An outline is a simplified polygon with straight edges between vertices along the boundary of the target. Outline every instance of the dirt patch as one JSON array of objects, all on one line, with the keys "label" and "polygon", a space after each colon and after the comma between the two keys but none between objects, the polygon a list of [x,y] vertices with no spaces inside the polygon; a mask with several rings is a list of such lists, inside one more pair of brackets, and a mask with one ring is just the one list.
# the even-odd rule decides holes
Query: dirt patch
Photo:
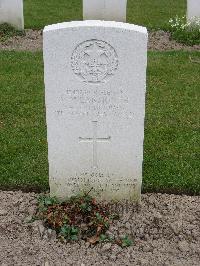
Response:
[{"label": "dirt patch", "polygon": [[42,50],[42,30],[34,30],[30,29],[25,31],[25,36],[15,36],[10,38],[5,42],[0,42],[0,50],[16,50],[20,51],[24,50],[31,51],[35,51]]},{"label": "dirt patch", "polygon": [[124,249],[115,244],[107,243],[102,243],[91,247],[84,241],[64,244],[58,241],[54,231],[45,229],[41,221],[29,222],[36,209],[36,199],[38,195],[34,193],[10,192],[0,191],[0,265],[43,265],[48,266],[61,265],[78,265],[82,266],[95,265],[163,265],[167,266],[190,265],[199,266],[200,256],[200,197],[170,195],[162,194],[146,194],[142,196],[142,205],[138,208],[128,203],[118,204],[116,208],[121,211],[122,215],[119,221],[116,221],[110,228],[111,233],[116,231],[122,235],[126,234],[131,236],[134,240],[134,245]]},{"label": "dirt patch", "polygon": [[[25,36],[16,36],[11,38],[4,43],[0,43],[0,50],[24,50],[35,51],[42,50],[42,30],[26,30],[26,32]],[[170,40],[170,33],[166,32],[159,30],[161,31],[149,32],[149,38],[148,49],[154,51],[152,50],[162,51],[177,50],[196,51],[194,50],[200,51],[200,45],[188,46],[175,42],[177,41]]]},{"label": "dirt patch", "polygon": [[173,40],[171,40],[171,35],[169,32],[165,32],[161,30],[159,31],[150,32],[149,35],[148,49],[151,50],[163,51],[176,50],[195,51],[200,51],[200,43],[199,45],[189,46],[179,43]]}]

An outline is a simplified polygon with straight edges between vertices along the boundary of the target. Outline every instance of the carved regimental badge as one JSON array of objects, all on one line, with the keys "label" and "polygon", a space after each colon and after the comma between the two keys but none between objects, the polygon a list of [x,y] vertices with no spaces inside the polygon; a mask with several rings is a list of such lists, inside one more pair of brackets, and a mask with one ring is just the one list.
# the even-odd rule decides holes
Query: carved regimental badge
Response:
[{"label": "carved regimental badge", "polygon": [[93,83],[99,83],[104,82],[111,76],[112,76],[117,69],[118,65],[118,57],[113,47],[107,43],[103,41],[97,40],[90,40],[82,43],[77,46],[72,55],[71,60],[71,65],[73,70],[75,74],[79,76],[83,81]]}]

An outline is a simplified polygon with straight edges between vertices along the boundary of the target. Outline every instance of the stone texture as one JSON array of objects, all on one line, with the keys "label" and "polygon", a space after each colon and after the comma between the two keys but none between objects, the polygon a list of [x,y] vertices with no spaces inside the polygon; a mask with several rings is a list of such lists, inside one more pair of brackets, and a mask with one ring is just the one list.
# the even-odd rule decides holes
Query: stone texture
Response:
[{"label": "stone texture", "polygon": [[195,17],[200,19],[200,0],[187,0],[187,17],[188,21],[195,20]]},{"label": "stone texture", "polygon": [[143,145],[144,129],[146,75],[147,53],[147,33],[146,28],[118,22],[86,21],[82,22],[72,22],[53,25],[44,28],[44,60],[48,142],[49,175],[51,195],[61,198],[65,198],[82,191],[87,192],[91,190],[91,194],[100,199],[110,200],[128,199],[138,201],[140,197],[142,178]]},{"label": "stone texture", "polygon": [[7,214],[7,211],[3,209],[0,209],[0,216],[3,216]]},{"label": "stone texture", "polygon": [[17,29],[22,30],[24,29],[24,25],[23,6],[23,0],[0,0],[0,24],[4,23],[8,23],[15,27]]},{"label": "stone texture", "polygon": [[84,20],[100,20],[115,21],[126,22],[126,18],[127,0],[100,0],[102,1],[96,0],[83,0],[83,16]]}]

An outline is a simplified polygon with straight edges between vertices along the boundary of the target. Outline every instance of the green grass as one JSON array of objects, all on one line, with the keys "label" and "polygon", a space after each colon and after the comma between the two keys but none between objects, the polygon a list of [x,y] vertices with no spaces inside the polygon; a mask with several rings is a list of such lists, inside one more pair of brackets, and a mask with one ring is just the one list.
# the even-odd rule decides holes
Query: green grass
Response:
[{"label": "green grass", "polygon": [[128,0],[127,18],[128,22],[135,24],[141,25],[145,26],[150,29],[168,29],[168,25],[167,25],[170,18],[174,17],[177,15],[182,16],[186,14],[186,0]]},{"label": "green grass", "polygon": [[1,90],[0,123],[1,130],[0,139],[0,144],[1,148],[0,155],[0,187],[5,188],[44,189],[48,187],[48,182],[47,177],[48,173],[47,168],[47,149],[44,110],[43,67],[41,54],[28,53],[24,52],[20,53],[12,52],[0,52],[0,92]]},{"label": "green grass", "polygon": [[[148,59],[148,81],[144,156],[144,172],[143,187],[145,191],[173,192],[177,193],[200,194],[200,161],[198,157],[200,140],[199,133],[199,104],[198,99],[200,88],[199,64],[190,61],[189,55],[196,61],[200,59],[200,53],[174,52],[150,52]],[[20,189],[27,190],[31,189],[42,190],[48,189],[48,175],[46,129],[45,124],[44,97],[42,53],[25,52],[0,52],[0,88],[1,92],[0,115],[0,127],[1,131],[0,140],[0,185],[1,189]]]},{"label": "green grass", "polygon": [[199,146],[200,140],[199,121],[200,107],[198,99],[200,95],[200,64],[191,62],[190,57],[198,61],[200,58],[200,53],[175,52],[161,53],[150,53],[149,59],[148,76],[148,86],[146,116],[145,144],[144,159],[144,191],[152,191],[196,194],[200,194],[200,158],[197,157],[200,155],[200,150]]},{"label": "green grass", "polygon": [[66,21],[77,20],[82,20],[82,0],[24,0],[24,12],[25,24],[25,28],[40,29],[47,25]]},{"label": "green grass", "polygon": [[[82,20],[82,0],[33,0],[24,0],[25,27],[30,28],[38,29],[42,28],[46,25],[65,21],[78,20]],[[146,26],[149,28],[159,29],[160,28],[166,28],[166,24],[171,17],[175,17],[177,15],[182,16],[186,14],[186,0],[166,0],[168,1],[160,0],[128,0],[127,17],[127,22]]]}]

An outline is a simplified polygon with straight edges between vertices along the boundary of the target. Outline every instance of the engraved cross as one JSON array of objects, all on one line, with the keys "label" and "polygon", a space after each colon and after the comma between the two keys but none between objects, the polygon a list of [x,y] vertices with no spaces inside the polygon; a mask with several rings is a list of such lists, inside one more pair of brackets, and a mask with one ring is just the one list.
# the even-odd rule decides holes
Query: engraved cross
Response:
[{"label": "engraved cross", "polygon": [[82,142],[88,143],[88,142],[93,144],[93,167],[96,168],[98,167],[97,160],[97,143],[106,142],[110,142],[111,138],[110,136],[106,137],[102,138],[104,137],[97,137],[97,125],[98,121],[92,121],[93,125],[93,137],[88,137],[82,138],[84,137],[79,137],[79,141]]}]

